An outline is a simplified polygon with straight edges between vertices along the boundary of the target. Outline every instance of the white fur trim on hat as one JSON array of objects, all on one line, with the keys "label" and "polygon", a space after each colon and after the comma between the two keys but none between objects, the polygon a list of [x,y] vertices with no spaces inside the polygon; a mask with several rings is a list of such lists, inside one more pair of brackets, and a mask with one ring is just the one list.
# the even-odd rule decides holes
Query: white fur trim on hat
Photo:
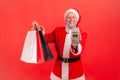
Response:
[{"label": "white fur trim on hat", "polygon": [[77,22],[79,20],[80,16],[77,10],[70,8],[72,9],[69,9],[65,12],[64,17],[64,21],[65,19],[67,15],[67,14],[71,12],[75,14],[77,18]]}]

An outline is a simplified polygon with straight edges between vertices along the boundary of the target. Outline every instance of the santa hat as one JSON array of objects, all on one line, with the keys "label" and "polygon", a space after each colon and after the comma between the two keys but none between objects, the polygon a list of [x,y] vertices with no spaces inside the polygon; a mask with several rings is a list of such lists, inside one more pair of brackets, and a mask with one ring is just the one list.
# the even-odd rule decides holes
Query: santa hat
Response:
[{"label": "santa hat", "polygon": [[77,10],[76,10],[72,8],[71,8],[67,10],[64,15],[64,21],[65,19],[67,15],[67,14],[71,12],[75,14],[77,18],[77,22],[79,20],[80,16]]}]

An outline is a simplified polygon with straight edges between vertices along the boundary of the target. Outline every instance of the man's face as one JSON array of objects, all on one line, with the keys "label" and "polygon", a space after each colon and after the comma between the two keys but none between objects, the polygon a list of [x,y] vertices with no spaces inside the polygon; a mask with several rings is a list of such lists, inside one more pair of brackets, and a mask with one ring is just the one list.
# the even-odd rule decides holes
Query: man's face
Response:
[{"label": "man's face", "polygon": [[71,12],[69,13],[68,13],[65,19],[66,19],[66,24],[70,26],[75,26],[77,22],[77,18],[75,14]]}]

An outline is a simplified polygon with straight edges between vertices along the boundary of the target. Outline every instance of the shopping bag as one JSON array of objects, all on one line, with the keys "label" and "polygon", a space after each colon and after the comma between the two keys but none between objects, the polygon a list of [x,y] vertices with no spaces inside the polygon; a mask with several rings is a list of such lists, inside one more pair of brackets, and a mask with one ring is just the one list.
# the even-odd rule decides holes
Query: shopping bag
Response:
[{"label": "shopping bag", "polygon": [[45,61],[44,62],[44,57],[42,51],[41,44],[40,46],[40,42],[39,38],[40,40],[38,33],[39,32],[33,31],[28,31],[26,37],[23,48],[22,53],[20,60],[27,63],[44,63]]},{"label": "shopping bag", "polygon": [[52,59],[53,57],[49,47],[42,33],[43,32],[32,31],[28,31],[28,33],[27,33],[23,49],[21,57],[21,61],[23,61],[29,63],[43,63],[47,61]]},{"label": "shopping bag", "polygon": [[40,40],[42,47],[43,52],[45,61],[51,60],[53,57],[52,53],[49,47],[47,42],[44,37],[42,33],[42,31],[39,31]]},{"label": "shopping bag", "polygon": [[45,62],[44,55],[42,47],[41,42],[39,35],[38,31],[37,33],[36,31],[36,35],[37,45],[37,59],[36,63],[44,63]]}]

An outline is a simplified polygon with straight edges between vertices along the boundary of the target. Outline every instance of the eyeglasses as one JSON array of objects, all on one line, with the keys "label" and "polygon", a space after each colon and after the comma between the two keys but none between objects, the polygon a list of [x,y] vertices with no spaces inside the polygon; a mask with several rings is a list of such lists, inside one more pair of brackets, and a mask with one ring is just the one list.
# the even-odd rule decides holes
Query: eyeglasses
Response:
[{"label": "eyeglasses", "polygon": [[70,19],[75,19],[76,17],[75,16],[71,17],[70,18],[69,16],[65,18]]}]

